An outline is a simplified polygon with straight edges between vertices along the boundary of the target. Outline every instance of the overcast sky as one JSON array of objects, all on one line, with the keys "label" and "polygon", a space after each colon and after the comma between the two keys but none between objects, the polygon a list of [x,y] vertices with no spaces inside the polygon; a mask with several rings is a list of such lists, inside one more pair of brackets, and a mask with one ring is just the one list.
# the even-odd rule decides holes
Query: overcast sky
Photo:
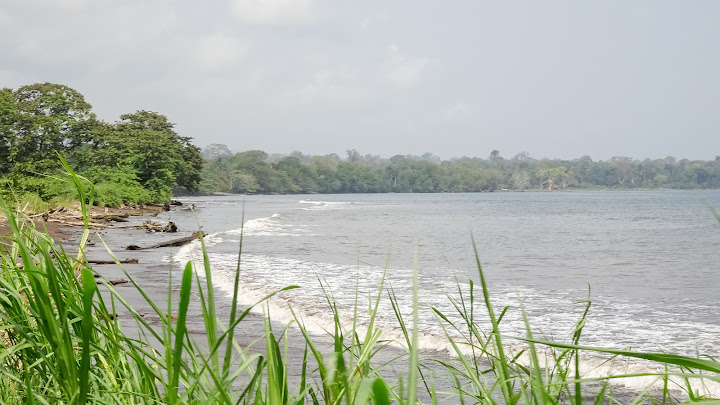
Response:
[{"label": "overcast sky", "polygon": [[145,109],[167,115],[181,135],[193,137],[198,146],[224,142],[234,151],[261,149],[274,154],[297,150],[311,154],[344,153],[348,149],[385,156],[431,152],[443,158],[466,155],[486,158],[494,148],[507,158],[526,150],[533,158],[628,157],[711,159],[720,154],[720,1],[607,1],[423,1],[239,0],[216,1],[168,0],[3,0],[0,6],[0,88],[42,82],[63,83],[83,93],[101,119],[115,122],[120,114]]}]

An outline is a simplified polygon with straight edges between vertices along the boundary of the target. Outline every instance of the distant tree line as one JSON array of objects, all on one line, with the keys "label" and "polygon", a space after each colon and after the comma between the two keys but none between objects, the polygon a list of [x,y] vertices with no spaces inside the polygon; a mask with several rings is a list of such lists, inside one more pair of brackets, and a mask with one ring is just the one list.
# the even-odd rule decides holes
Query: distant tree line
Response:
[{"label": "distant tree line", "polygon": [[62,169],[58,155],[62,156],[74,170],[95,184],[98,202],[103,205],[114,205],[166,201],[171,197],[173,188],[180,187],[190,190],[198,190],[203,162],[200,149],[190,143],[190,138],[179,136],[165,116],[154,112],[142,111],[121,115],[118,121],[109,123],[98,120],[84,96],[72,88],[60,84],[44,83],[23,86],[15,90],[7,88],[0,90],[0,198],[24,200],[36,198],[45,201],[71,199],[75,196],[71,186],[56,175]]},{"label": "distant tree line", "polygon": [[653,189],[664,188],[683,189],[720,188],[720,157],[710,161],[678,160],[674,158],[636,160],[626,157],[617,157],[604,161],[594,161],[587,156],[572,160],[534,159],[524,152],[507,159],[494,149],[487,159],[466,157],[443,160],[429,153],[420,156],[402,155],[384,158],[374,155],[361,155],[357,150],[348,150],[344,159],[337,155],[311,156],[296,151],[288,156],[271,156],[262,151],[254,150],[234,154],[224,145],[212,144],[203,151],[206,161],[199,190],[207,192],[250,193],[300,193],[469,192],[504,190],[615,189]]},{"label": "distant tree line", "polygon": [[191,138],[178,135],[166,117],[155,112],[141,111],[122,115],[112,124],[97,119],[90,105],[78,91],[60,84],[44,83],[23,86],[15,90],[6,88],[0,90],[0,197],[6,200],[56,202],[74,198],[75,193],[71,185],[58,174],[62,169],[58,155],[64,158],[74,170],[94,184],[98,204],[111,206],[167,201],[174,192],[281,193],[475,192],[501,190],[559,189],[720,188],[720,157],[710,161],[678,160],[674,158],[636,160],[626,157],[617,157],[604,161],[594,161],[588,156],[573,160],[534,159],[524,152],[507,159],[494,149],[486,159],[465,157],[443,160],[429,153],[420,156],[402,155],[385,158],[375,155],[362,155],[352,148],[343,158],[337,155],[312,156],[297,152],[286,155],[270,155],[257,149],[233,154],[226,145],[212,144],[202,152],[190,142]]}]

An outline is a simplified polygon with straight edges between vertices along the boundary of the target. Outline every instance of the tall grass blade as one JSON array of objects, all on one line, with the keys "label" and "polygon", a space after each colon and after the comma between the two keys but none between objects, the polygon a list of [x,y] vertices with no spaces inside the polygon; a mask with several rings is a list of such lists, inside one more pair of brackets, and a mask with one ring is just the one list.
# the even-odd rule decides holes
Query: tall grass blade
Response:
[{"label": "tall grass blade", "polygon": [[[238,250],[237,266],[235,270],[233,295],[230,312],[229,324],[234,325],[237,316],[238,306],[238,299],[240,275],[240,271],[242,260],[243,239],[245,218],[244,201],[243,202],[243,208],[241,216],[241,225]],[[223,360],[223,376],[227,379],[232,359],[232,345],[227,343],[225,354]],[[234,332],[235,327],[228,328],[227,339],[229,343],[233,340]]]},{"label": "tall grass blade", "polygon": [[480,260],[474,236],[471,235],[475,258],[483,292],[483,295],[492,326],[492,338],[494,353],[497,358],[497,376],[504,398],[507,403],[512,403],[512,383],[510,376],[507,358],[506,358],[499,330],[499,323],[495,316],[490,298],[489,291]]},{"label": "tall grass blade", "polygon": [[187,263],[184,270],[181,282],[180,298],[177,319],[175,337],[175,342],[172,360],[172,366],[169,370],[170,377],[170,381],[168,389],[168,401],[171,405],[176,402],[179,388],[180,369],[183,361],[183,354],[182,356],[184,342],[187,331],[187,325],[186,323],[192,284],[192,267],[191,263]]},{"label": "tall grass blade", "polygon": [[418,283],[418,272],[417,251],[414,258],[413,275],[412,297],[413,319],[411,341],[411,345],[409,349],[410,358],[408,367],[409,371],[408,378],[408,394],[407,403],[412,405],[416,402],[418,383],[418,342],[419,314],[418,292],[419,288]]},{"label": "tall grass blade", "polygon": [[92,314],[93,306],[93,297],[97,289],[97,286],[93,275],[89,269],[83,268],[81,273],[83,294],[82,301],[83,305],[82,328],[81,361],[80,365],[79,380],[80,388],[79,392],[78,403],[82,404],[87,402],[88,391],[90,376],[89,377],[90,367],[90,350],[93,328],[95,321]]}]

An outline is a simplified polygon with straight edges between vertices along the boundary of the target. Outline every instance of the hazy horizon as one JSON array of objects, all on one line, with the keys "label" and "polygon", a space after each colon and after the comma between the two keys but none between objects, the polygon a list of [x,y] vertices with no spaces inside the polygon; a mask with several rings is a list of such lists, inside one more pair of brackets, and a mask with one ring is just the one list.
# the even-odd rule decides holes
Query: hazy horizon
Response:
[{"label": "hazy horizon", "polygon": [[720,51],[715,40],[720,37],[720,2],[709,0],[682,2],[661,0],[625,1],[555,1],[519,3],[468,1],[446,4],[423,2],[400,4],[376,1],[348,4],[317,0],[229,0],[204,4],[185,0],[98,2],[87,0],[11,0],[0,6],[0,87],[14,88],[38,82],[62,83],[82,92],[101,120],[116,121],[119,115],[143,109],[166,115],[181,135],[192,137],[200,148],[213,143],[226,144],[234,151],[258,149],[270,153],[343,154],[347,149],[384,156],[432,153],[444,159],[462,156],[486,158],[493,149],[508,159],[524,150],[536,159],[575,159],[587,155],[596,161],[624,155],[630,158],[712,160],[717,156],[720,131]]}]

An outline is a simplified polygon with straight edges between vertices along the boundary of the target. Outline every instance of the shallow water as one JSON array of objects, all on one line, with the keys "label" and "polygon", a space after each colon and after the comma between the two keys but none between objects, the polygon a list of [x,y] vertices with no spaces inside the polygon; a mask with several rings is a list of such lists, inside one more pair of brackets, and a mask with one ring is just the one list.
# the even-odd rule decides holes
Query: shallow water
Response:
[{"label": "shallow water", "polygon": [[[248,305],[268,293],[288,285],[301,285],[301,289],[290,291],[273,300],[271,309],[275,320],[291,320],[289,305],[318,333],[332,323],[320,281],[351,317],[356,288],[360,297],[376,296],[383,273],[387,268],[386,287],[391,286],[405,315],[410,314],[413,262],[417,260],[420,295],[420,346],[429,349],[448,349],[441,328],[429,308],[433,307],[457,320],[446,294],[457,297],[458,286],[467,291],[469,280],[479,281],[471,239],[473,235],[496,309],[511,306],[500,330],[507,335],[525,335],[518,304],[524,302],[536,337],[567,341],[585,306],[580,301],[590,297],[592,305],[581,343],[588,345],[720,357],[720,310],[717,304],[720,287],[720,227],[706,206],[720,207],[720,191],[657,191],[649,192],[578,192],[439,194],[409,194],[203,197],[182,199],[185,203],[197,205],[194,213],[183,211],[166,214],[184,227],[201,224],[206,233],[215,280],[219,287],[230,295],[244,213],[241,296]],[[400,338],[400,332],[387,299],[383,298],[378,323],[387,338]],[[199,247],[194,243],[178,250],[172,259],[185,262]],[[476,316],[486,325],[480,294],[476,291]]]}]

